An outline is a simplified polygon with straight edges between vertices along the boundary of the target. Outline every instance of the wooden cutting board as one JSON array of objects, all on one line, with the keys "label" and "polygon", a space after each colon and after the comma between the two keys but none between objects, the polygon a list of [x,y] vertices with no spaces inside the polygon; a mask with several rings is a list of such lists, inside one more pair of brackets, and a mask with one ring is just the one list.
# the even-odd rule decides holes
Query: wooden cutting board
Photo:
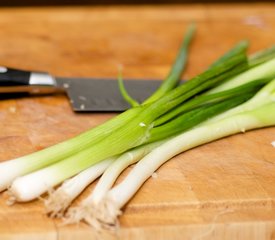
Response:
[{"label": "wooden cutting board", "polygon": [[[275,4],[243,4],[204,5],[140,6],[120,6],[65,8],[22,8],[0,9],[0,64],[13,67],[48,71],[56,75],[71,76],[116,76],[118,65],[124,65],[124,77],[150,77],[163,78],[168,71],[176,52],[187,24],[192,20],[198,23],[198,32],[192,48],[188,69],[184,77],[189,78],[205,69],[211,62],[238,41],[242,39],[251,39],[251,52],[275,44]],[[232,136],[191,150],[174,158],[157,171],[157,177],[149,179],[124,209],[124,215],[120,218],[121,226],[120,231],[115,235],[105,232],[100,234],[82,223],[76,226],[62,226],[61,221],[48,218],[45,214],[42,201],[6,206],[8,196],[3,192],[0,197],[0,240],[107,239],[248,239],[275,239],[275,149],[270,143],[275,140],[275,127]],[[63,95],[4,100],[0,101],[0,117],[1,121],[0,136],[0,160],[5,161],[46,147],[73,136],[110,118],[112,114],[76,114],[71,111],[67,98]],[[91,185],[84,194],[88,194],[94,185]]]}]

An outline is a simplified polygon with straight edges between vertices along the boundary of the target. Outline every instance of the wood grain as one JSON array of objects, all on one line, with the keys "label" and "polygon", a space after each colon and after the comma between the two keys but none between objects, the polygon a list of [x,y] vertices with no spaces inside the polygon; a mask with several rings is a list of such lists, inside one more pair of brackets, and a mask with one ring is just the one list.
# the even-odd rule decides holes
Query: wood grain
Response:
[{"label": "wood grain", "polygon": [[[188,78],[202,71],[217,57],[241,39],[250,39],[252,52],[275,43],[275,4],[228,4],[155,6],[79,7],[16,8],[0,8],[0,64],[12,67],[48,71],[55,75],[70,76],[116,76],[118,65],[123,65],[125,77],[163,78],[167,73],[175,55],[185,29],[189,22],[194,21],[198,23],[198,33],[193,45],[188,69],[184,77]],[[189,151],[174,158],[157,171],[157,178],[149,179],[124,209],[124,214],[121,218],[121,230],[115,235],[106,232],[99,234],[83,224],[76,226],[61,226],[61,222],[45,217],[43,205],[41,201],[15,205],[11,207],[6,205],[7,193],[1,194],[0,205],[0,240],[23,239],[34,240],[71,239],[234,239],[275,239],[275,187],[275,149],[270,143],[275,140],[275,128],[266,128],[226,138]],[[0,117],[2,125],[0,132],[0,160],[5,161],[46,147],[73,136],[110,118],[113,114],[76,114],[71,111],[67,98],[63,95],[48,96],[5,100],[0,101]],[[86,190],[87,194],[94,185]]]}]

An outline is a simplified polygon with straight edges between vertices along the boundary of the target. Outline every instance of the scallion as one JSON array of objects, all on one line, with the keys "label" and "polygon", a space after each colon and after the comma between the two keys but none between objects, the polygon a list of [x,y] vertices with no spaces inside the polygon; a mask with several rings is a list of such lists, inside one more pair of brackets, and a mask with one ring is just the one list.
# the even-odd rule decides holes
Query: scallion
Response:
[{"label": "scallion", "polygon": [[[256,128],[270,126],[275,124],[275,61],[273,49],[259,53],[248,58],[246,53],[248,46],[248,41],[241,41],[211,65],[207,70],[191,79],[184,84],[176,87],[185,68],[189,46],[194,33],[194,24],[187,31],[176,60],[164,82],[158,90],[144,102],[140,104],[130,97],[123,85],[122,76],[118,76],[122,96],[134,107],[103,124],[72,139],[32,154],[13,160],[0,163],[0,191],[8,188],[13,197],[18,201],[30,201],[49,191],[51,196],[45,201],[49,212],[53,217],[63,215],[72,201],[92,182],[98,177],[102,176],[94,190],[79,206],[68,211],[70,222],[83,220],[93,226],[114,226],[117,222],[117,217],[121,212],[121,207],[125,205],[145,181],[165,162],[177,154],[205,143],[233,134]],[[115,181],[126,167],[138,162],[126,178],[112,189]],[[64,182],[56,191],[52,192],[53,187]]]},{"label": "scallion", "polygon": [[[234,109],[224,117],[219,120],[209,122],[177,136],[158,147],[142,159],[125,178],[125,179],[107,193],[104,200],[99,203],[95,209],[93,209],[93,216],[89,215],[89,212],[83,217],[86,222],[97,227],[99,226],[110,228],[116,226],[117,218],[121,213],[121,209],[132,197],[135,193],[150,176],[163,164],[174,156],[190,149],[230,135],[258,128],[266,127],[275,125],[275,80],[260,91],[255,97],[250,100],[250,103],[244,103],[245,107],[239,106],[236,114]],[[269,96],[269,102],[265,101],[253,106],[254,99],[259,100],[258,96],[262,96],[263,95]],[[248,105],[250,106],[250,110],[246,110]]]}]

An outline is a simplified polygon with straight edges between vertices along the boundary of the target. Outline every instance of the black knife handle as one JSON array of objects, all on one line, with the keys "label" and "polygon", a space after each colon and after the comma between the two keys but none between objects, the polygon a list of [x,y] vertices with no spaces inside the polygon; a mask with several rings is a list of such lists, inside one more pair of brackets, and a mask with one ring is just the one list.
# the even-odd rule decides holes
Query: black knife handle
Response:
[{"label": "black knife handle", "polygon": [[18,70],[19,69],[8,68],[0,66],[0,86],[24,86],[29,85],[31,73],[30,71]]},{"label": "black knife handle", "polygon": [[20,92],[39,93],[49,93],[57,91],[57,87],[56,80],[52,76],[47,73],[41,72],[35,72],[16,69],[3,67],[0,66],[0,93],[16,93]]}]

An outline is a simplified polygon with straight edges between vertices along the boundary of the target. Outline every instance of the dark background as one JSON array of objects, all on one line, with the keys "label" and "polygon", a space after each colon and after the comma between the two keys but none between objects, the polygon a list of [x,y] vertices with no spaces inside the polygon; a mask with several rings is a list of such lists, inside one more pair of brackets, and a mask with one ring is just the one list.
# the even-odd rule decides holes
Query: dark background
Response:
[{"label": "dark background", "polygon": [[[245,0],[241,1],[233,0],[220,0],[222,1],[214,0],[211,1],[207,0],[173,0],[119,0],[66,0],[0,0],[0,6],[44,6],[51,5],[49,6],[68,5],[96,5],[117,4],[137,4],[135,5],[142,4],[169,4],[190,3],[221,3],[236,2],[234,3],[241,2],[260,2],[256,0],[245,1]],[[272,1],[264,1],[267,2],[274,2]]]}]

